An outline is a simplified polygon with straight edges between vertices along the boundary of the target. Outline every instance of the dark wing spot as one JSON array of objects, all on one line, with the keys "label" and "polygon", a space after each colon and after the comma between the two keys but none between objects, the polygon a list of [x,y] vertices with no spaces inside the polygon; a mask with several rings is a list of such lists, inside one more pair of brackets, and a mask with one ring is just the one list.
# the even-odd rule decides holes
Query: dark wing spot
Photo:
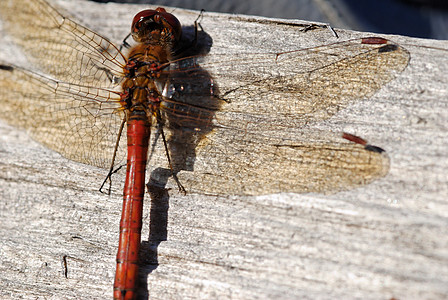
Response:
[{"label": "dark wing spot", "polygon": [[377,153],[381,153],[385,152],[385,150],[379,147],[372,145],[366,145],[365,148],[366,150],[371,151]]},{"label": "dark wing spot", "polygon": [[0,65],[0,70],[13,71],[14,69],[12,66],[8,65]]},{"label": "dark wing spot", "polygon": [[378,49],[379,54],[380,53],[383,53],[395,51],[398,49],[398,46],[393,44],[390,44],[383,46]]}]

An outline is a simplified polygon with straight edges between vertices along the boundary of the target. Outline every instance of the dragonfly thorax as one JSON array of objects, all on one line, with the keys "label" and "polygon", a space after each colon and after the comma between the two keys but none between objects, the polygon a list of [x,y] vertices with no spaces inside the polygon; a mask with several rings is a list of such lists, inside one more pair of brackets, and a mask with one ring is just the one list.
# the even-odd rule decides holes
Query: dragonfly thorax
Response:
[{"label": "dragonfly thorax", "polygon": [[162,100],[162,91],[167,79],[163,72],[167,67],[170,54],[163,49],[163,47],[143,44],[141,44],[131,49],[129,58],[125,67],[124,66],[125,79],[122,84],[122,90],[120,102],[124,110],[131,110],[139,109],[147,111],[152,111],[157,110],[158,105]]}]

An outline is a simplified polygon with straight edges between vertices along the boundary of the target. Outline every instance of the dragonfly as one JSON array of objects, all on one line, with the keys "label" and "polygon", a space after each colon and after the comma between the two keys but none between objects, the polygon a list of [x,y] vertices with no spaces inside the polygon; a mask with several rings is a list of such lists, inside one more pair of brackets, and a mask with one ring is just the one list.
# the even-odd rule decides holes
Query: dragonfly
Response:
[{"label": "dragonfly", "polygon": [[[129,49],[122,49],[104,37],[61,14],[45,0],[7,0],[0,3],[0,16],[6,31],[27,56],[28,64],[19,66],[0,61],[0,80],[2,108],[0,118],[15,126],[26,129],[33,138],[69,159],[107,169],[110,176],[116,166],[127,160],[127,168],[114,289],[114,299],[135,299],[146,168],[148,163],[156,168],[150,174],[160,178],[171,177],[181,191],[221,195],[256,195],[284,192],[336,192],[364,185],[387,174],[389,166],[387,154],[381,148],[370,145],[363,139],[347,133],[341,135],[307,129],[309,124],[327,119],[354,100],[369,97],[405,69],[409,61],[409,53],[401,46],[383,38],[375,37],[359,38],[285,52],[184,55],[189,51],[177,46],[182,38],[182,26],[175,16],[161,8],[139,12],[132,21],[131,33],[136,43]],[[127,144],[121,137],[127,135]]]}]

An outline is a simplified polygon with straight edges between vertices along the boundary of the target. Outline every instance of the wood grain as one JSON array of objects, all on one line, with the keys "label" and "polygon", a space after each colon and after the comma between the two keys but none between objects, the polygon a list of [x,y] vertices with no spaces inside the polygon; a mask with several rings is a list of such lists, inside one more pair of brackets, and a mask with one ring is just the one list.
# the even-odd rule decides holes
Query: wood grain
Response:
[{"label": "wood grain", "polygon": [[[281,194],[250,197],[221,197],[196,194],[180,195],[175,189],[146,201],[141,257],[141,298],[160,299],[296,299],[308,298],[419,299],[444,299],[448,294],[448,121],[448,42],[397,36],[383,36],[400,44],[412,54],[408,68],[368,100],[357,101],[327,120],[313,125],[316,130],[344,131],[359,135],[388,151],[391,163],[389,175],[363,187],[331,195],[313,194]],[[24,133],[0,122],[0,298],[5,299],[111,299],[124,175],[119,173],[114,179],[111,196],[100,194],[98,189],[106,174],[104,170],[70,161],[34,142]],[[292,48],[310,43],[335,41],[328,30],[316,30],[304,34],[300,30],[306,22],[263,19],[251,17],[206,13],[200,24],[213,39],[213,50],[244,45],[266,51]],[[148,7],[58,0],[54,3],[65,9],[83,24],[119,43],[127,33],[133,14]],[[1,33],[0,59],[25,62],[18,51],[8,45],[8,37]],[[199,13],[174,9],[183,25],[192,24]],[[341,40],[370,35],[365,33],[337,30]],[[294,36],[280,36],[279,32],[297,30]]]}]

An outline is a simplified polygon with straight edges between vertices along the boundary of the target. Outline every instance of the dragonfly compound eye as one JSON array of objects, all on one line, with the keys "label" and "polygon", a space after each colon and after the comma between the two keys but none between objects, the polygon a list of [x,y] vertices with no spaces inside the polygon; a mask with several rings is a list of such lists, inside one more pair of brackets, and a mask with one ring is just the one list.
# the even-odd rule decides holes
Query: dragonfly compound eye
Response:
[{"label": "dragonfly compound eye", "polygon": [[132,35],[135,41],[140,42],[146,42],[157,41],[162,36],[167,37],[175,43],[180,39],[182,31],[181,25],[178,19],[170,13],[167,13],[165,9],[159,7],[155,10],[143,10],[136,15],[133,20],[131,30]]}]

